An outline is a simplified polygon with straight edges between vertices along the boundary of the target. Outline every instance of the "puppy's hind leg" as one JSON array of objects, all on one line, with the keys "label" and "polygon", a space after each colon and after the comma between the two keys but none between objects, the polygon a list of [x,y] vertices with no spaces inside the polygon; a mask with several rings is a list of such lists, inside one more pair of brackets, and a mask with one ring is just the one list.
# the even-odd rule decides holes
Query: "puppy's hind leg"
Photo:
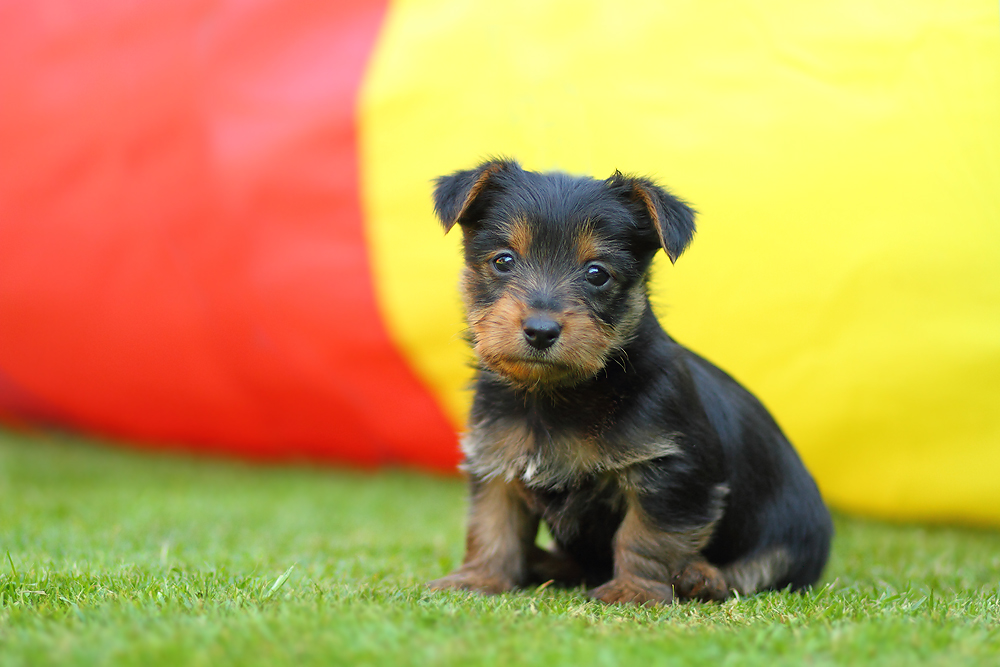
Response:
[{"label": "puppy's hind leg", "polygon": [[719,569],[728,587],[741,595],[746,596],[762,590],[779,588],[782,581],[786,579],[791,565],[791,559],[785,548],[778,547],[740,560]]}]

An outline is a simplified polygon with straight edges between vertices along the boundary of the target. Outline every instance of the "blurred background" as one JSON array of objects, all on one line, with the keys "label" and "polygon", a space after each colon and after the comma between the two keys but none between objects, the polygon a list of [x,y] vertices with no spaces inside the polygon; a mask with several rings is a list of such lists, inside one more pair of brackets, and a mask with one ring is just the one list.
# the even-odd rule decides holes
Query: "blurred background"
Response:
[{"label": "blurred background", "polygon": [[457,292],[459,236],[443,237],[430,204],[431,179],[496,154],[510,155],[532,170],[558,169],[604,178],[616,169],[653,176],[700,210],[698,236],[675,267],[661,257],[653,284],[654,306],[670,333],[733,374],[764,401],[795,443],[832,506],[881,517],[1000,525],[1000,18],[995,0],[887,2],[759,0],[720,6],[689,2],[533,2],[234,0],[14,1],[0,3],[0,421],[8,428],[57,425],[145,448],[168,448],[268,461],[299,460],[368,467],[403,465],[453,471],[471,376]]}]

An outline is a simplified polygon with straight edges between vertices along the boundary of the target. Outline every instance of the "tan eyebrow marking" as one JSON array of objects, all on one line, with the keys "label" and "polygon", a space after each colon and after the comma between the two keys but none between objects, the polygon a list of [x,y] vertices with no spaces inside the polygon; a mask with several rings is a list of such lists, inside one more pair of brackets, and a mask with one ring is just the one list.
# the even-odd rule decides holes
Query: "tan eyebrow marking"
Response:
[{"label": "tan eyebrow marking", "polygon": [[604,248],[593,228],[592,224],[585,224],[579,230],[576,235],[576,254],[578,262],[582,264],[598,257],[603,253]]},{"label": "tan eyebrow marking", "polygon": [[524,219],[518,218],[508,224],[509,247],[522,257],[526,255],[531,244],[532,238],[532,234],[530,226]]}]

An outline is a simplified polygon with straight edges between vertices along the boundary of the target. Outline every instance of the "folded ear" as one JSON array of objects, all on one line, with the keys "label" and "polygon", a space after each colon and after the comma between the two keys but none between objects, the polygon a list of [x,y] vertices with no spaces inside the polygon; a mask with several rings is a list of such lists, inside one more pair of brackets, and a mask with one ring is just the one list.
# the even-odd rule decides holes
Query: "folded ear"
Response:
[{"label": "folded ear", "polygon": [[435,181],[435,186],[433,195],[436,214],[443,225],[446,233],[457,223],[462,224],[475,220],[489,200],[489,195],[499,187],[496,176],[504,171],[520,171],[520,165],[515,161],[504,158],[497,158],[486,161],[474,169],[458,171],[450,175],[438,177]]},{"label": "folded ear", "polygon": [[646,218],[660,245],[666,252],[671,262],[675,262],[691,241],[695,230],[695,217],[696,211],[683,201],[647,178],[624,175],[617,171],[605,182],[629,203],[638,214]]}]

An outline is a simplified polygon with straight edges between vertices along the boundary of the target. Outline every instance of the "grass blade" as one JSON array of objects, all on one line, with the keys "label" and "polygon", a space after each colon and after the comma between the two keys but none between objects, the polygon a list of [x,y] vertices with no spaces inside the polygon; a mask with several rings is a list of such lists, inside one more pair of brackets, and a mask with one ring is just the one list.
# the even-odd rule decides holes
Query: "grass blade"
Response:
[{"label": "grass blade", "polygon": [[286,582],[296,565],[292,564],[283,574],[278,577],[264,596],[263,600],[269,600],[273,595],[279,591]]}]

